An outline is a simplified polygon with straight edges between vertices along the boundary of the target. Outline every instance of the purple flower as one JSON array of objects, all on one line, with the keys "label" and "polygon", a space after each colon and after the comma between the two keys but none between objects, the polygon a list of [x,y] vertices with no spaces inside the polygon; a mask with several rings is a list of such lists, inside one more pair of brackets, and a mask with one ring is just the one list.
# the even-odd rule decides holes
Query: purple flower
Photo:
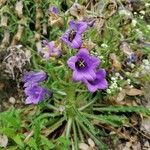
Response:
[{"label": "purple flower", "polygon": [[57,14],[59,13],[58,8],[54,6],[53,6],[49,8],[49,12],[51,12]]},{"label": "purple flower", "polygon": [[93,80],[83,80],[83,81],[86,85],[88,89],[90,92],[94,92],[99,89],[106,89],[108,86],[108,84],[105,78],[106,77],[106,73],[104,69],[100,69],[96,74],[96,78]]},{"label": "purple flower", "polygon": [[43,81],[47,78],[47,74],[43,71],[37,72],[29,71],[31,72],[27,72],[24,74],[23,81],[24,83],[25,81],[24,87],[27,87],[35,83],[38,83]]},{"label": "purple flower", "polygon": [[40,51],[43,55],[44,60],[45,59],[49,59],[51,55],[52,56],[60,56],[61,54],[59,49],[57,48],[59,47],[55,47],[55,42],[53,41],[49,42],[45,40],[44,39],[43,43],[45,47]]},{"label": "purple flower", "polygon": [[74,70],[73,75],[73,80],[77,81],[81,81],[85,79],[88,80],[94,80],[96,77],[96,69],[97,67],[100,63],[99,59],[95,57],[90,55],[87,49],[82,48],[76,55],[77,56],[72,56],[67,62],[69,67]]},{"label": "purple flower", "polygon": [[132,64],[130,63],[136,62],[137,58],[137,56],[133,53],[127,57],[127,64]]},{"label": "purple flower", "polygon": [[61,38],[66,44],[72,48],[73,48],[77,49],[81,47],[82,43],[82,36],[81,34],[86,30],[88,26],[87,23],[82,21],[76,22],[72,20],[73,21],[70,21],[69,25],[70,27],[63,35]]},{"label": "purple flower", "polygon": [[46,98],[46,97],[49,98],[52,96],[52,93],[48,90],[42,87],[37,84],[32,84],[32,85],[26,88],[25,91],[26,97],[27,95],[26,102],[24,103],[29,104],[36,104]]}]

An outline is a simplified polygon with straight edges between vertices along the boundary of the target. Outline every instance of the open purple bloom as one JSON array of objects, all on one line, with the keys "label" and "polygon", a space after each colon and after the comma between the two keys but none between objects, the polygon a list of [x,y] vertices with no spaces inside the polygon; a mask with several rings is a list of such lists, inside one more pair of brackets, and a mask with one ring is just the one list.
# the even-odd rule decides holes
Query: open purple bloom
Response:
[{"label": "open purple bloom", "polygon": [[44,60],[45,59],[49,59],[51,55],[52,56],[60,56],[61,55],[60,51],[55,45],[54,41],[49,42],[45,40],[44,39],[43,43],[45,47],[40,51],[43,55]]},{"label": "open purple bloom", "polygon": [[87,49],[82,48],[76,55],[77,56],[72,56],[67,62],[69,67],[74,70],[73,75],[73,80],[78,81],[83,81],[84,79],[89,80],[94,80],[96,77],[96,69],[97,67],[100,63],[99,59],[95,57],[90,55]]},{"label": "open purple bloom", "polygon": [[96,74],[96,78],[93,80],[86,80],[82,81],[86,84],[87,87],[90,92],[94,92],[99,89],[106,89],[108,86],[108,84],[105,78],[106,77],[106,73],[104,69],[100,69]]},{"label": "open purple bloom", "polygon": [[57,14],[59,13],[58,8],[54,6],[53,6],[49,8],[49,12],[51,12]]},{"label": "open purple bloom", "polygon": [[27,87],[35,83],[38,83],[43,81],[47,78],[47,74],[43,71],[37,72],[29,71],[31,72],[27,72],[24,74],[23,81],[24,83],[25,81],[24,87]]},{"label": "open purple bloom", "polygon": [[61,38],[66,44],[72,48],[73,48],[77,49],[81,47],[82,43],[82,36],[81,34],[86,30],[88,26],[87,23],[82,21],[76,22],[72,20],[73,21],[70,21],[69,25],[70,27],[63,35]]},{"label": "open purple bloom", "polygon": [[36,104],[41,101],[45,99],[46,97],[49,98],[52,96],[52,93],[48,90],[42,87],[37,84],[32,84],[32,85],[28,87],[25,89],[25,93],[27,97],[26,102],[24,103],[29,104]]}]

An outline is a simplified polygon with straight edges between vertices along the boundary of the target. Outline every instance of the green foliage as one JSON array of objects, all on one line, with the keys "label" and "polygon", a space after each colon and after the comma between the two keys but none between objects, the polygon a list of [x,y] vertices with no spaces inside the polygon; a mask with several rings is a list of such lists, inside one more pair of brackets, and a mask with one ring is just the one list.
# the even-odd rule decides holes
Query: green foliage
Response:
[{"label": "green foliage", "polygon": [[111,113],[115,112],[114,113],[118,112],[122,112],[126,113],[127,112],[131,113],[134,112],[139,114],[143,114],[149,116],[150,114],[150,110],[145,108],[146,107],[138,106],[110,106],[106,107],[94,108],[93,110],[102,112],[106,113],[105,112]]},{"label": "green foliage", "polygon": [[[7,2],[0,10],[0,16],[7,14],[9,18],[8,26],[4,29],[11,31],[11,38],[16,34],[19,24],[24,25],[24,31],[19,42],[28,48],[32,53],[32,65],[35,70],[42,70],[46,72],[50,78],[41,85],[52,91],[54,95],[52,99],[47,99],[35,106],[27,106],[21,109],[15,108],[11,108],[4,112],[0,113],[0,134],[4,134],[8,137],[9,141],[7,149],[16,149],[37,150],[39,149],[48,150],[52,149],[59,150],[79,149],[79,143],[83,142],[87,143],[87,139],[90,138],[93,140],[97,147],[103,150],[109,149],[102,137],[111,136],[97,125],[105,125],[116,129],[121,128],[125,125],[129,125],[129,120],[128,115],[134,113],[146,116],[150,116],[150,110],[140,106],[116,106],[112,105],[103,107],[95,106],[101,104],[104,100],[106,104],[108,99],[105,99],[106,91],[98,91],[93,94],[87,91],[82,83],[71,82],[72,71],[68,69],[67,62],[68,58],[76,54],[76,50],[72,50],[63,45],[63,48],[66,52],[61,59],[54,58],[44,61],[36,51],[35,44],[37,40],[35,37],[35,33],[40,33],[40,40],[47,39],[50,41],[58,39],[64,32],[68,28],[69,14],[65,14],[64,9],[70,8],[74,1],[70,0],[63,1],[59,0],[42,0],[38,3],[34,1],[28,0],[23,0],[24,8],[24,18],[20,19],[16,14],[14,10],[14,6],[18,0],[12,0]],[[118,60],[123,62],[123,55],[119,48],[120,41],[126,41],[130,43],[133,51],[139,49],[145,54],[150,55],[150,47],[147,43],[147,46],[140,47],[141,45],[137,42],[140,37],[139,33],[134,28],[142,31],[148,42],[150,39],[150,30],[146,29],[147,24],[144,19],[142,19],[136,15],[137,23],[136,27],[132,27],[130,23],[127,27],[129,30],[126,34],[123,30],[124,25],[121,24],[126,16],[119,14],[118,9],[117,12],[109,18],[105,20],[105,24],[103,28],[103,33],[100,34],[95,28],[91,28],[86,31],[84,35],[83,40],[92,42],[96,44],[96,48],[92,49],[93,55],[103,56],[101,62],[102,66],[108,71],[107,80],[109,83],[111,76],[116,72],[109,59],[110,54],[113,53],[117,54]],[[47,10],[50,4],[57,6],[64,21],[64,26],[60,27],[48,27],[48,35],[42,35],[42,27],[39,31],[35,29],[36,15],[36,7],[42,9],[44,17],[40,18],[40,23],[47,23]],[[120,69],[120,73],[125,77],[123,80],[120,79],[119,83],[125,82],[129,77],[125,75],[125,71]],[[0,28],[0,39],[3,39],[4,30]],[[88,2],[87,4],[92,2],[85,0],[77,0],[81,4]],[[150,80],[149,76],[145,76],[145,82]],[[94,9],[92,3],[88,7]],[[106,44],[107,46],[103,48],[102,44]],[[114,95],[118,94],[116,90]],[[126,69],[126,65],[122,67]],[[131,69],[130,66],[127,71]],[[91,10],[91,16],[93,15]],[[104,2],[109,2],[105,0]]]}]

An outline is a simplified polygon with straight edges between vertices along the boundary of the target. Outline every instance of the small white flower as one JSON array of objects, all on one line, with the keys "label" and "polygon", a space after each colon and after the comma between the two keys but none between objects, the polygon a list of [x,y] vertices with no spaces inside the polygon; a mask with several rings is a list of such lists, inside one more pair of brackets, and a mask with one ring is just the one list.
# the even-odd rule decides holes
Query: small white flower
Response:
[{"label": "small white flower", "polygon": [[119,87],[119,91],[122,91],[122,87]]},{"label": "small white flower", "polygon": [[140,15],[141,14],[145,15],[145,11],[141,10],[143,11],[140,11]]},{"label": "small white flower", "polygon": [[115,76],[118,77],[120,76],[120,73],[116,72],[118,73],[115,73]]},{"label": "small white flower", "polygon": [[136,72],[134,76],[137,77],[139,77],[139,72]]},{"label": "small white flower", "polygon": [[147,59],[143,59],[143,63],[146,65],[150,65],[150,63]]},{"label": "small white flower", "polygon": [[102,46],[100,47],[107,48],[108,46],[108,45],[104,43],[100,45]]},{"label": "small white flower", "polygon": [[137,22],[134,18],[132,21],[132,26],[135,27],[137,23]]},{"label": "small white flower", "polygon": [[140,65],[141,69],[145,69],[145,65],[141,65],[141,67]]},{"label": "small white flower", "polygon": [[116,88],[118,87],[117,83],[113,83],[113,87]]},{"label": "small white flower", "polygon": [[127,79],[127,83],[130,84],[131,82],[131,80],[129,79]]},{"label": "small white flower", "polygon": [[150,66],[145,66],[146,71],[147,70],[150,70]]},{"label": "small white flower", "polygon": [[98,57],[101,59],[105,58],[101,55]]},{"label": "small white flower", "polygon": [[150,3],[145,3],[145,7],[149,7],[150,5]]},{"label": "small white flower", "polygon": [[111,81],[112,79],[113,81],[117,79],[115,77],[111,77]]},{"label": "small white flower", "polygon": [[122,81],[124,79],[121,75],[120,78]]},{"label": "small white flower", "polygon": [[147,25],[148,30],[150,30],[150,25]]},{"label": "small white flower", "polygon": [[111,90],[109,89],[108,89],[105,91],[109,94],[111,94]]},{"label": "small white flower", "polygon": [[134,68],[135,66],[136,65],[132,63],[130,64],[131,68]]},{"label": "small white flower", "polygon": [[114,89],[114,86],[112,85],[111,84],[109,88],[111,89]]},{"label": "small white flower", "polygon": [[140,16],[140,19],[143,19],[144,17],[145,16]]},{"label": "small white flower", "polygon": [[130,76],[130,72],[128,72],[124,73],[128,76]]}]

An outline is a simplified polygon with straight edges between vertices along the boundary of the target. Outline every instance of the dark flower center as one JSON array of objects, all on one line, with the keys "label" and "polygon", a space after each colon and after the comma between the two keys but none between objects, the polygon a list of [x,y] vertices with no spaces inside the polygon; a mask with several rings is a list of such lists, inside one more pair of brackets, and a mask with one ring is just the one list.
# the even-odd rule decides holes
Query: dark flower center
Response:
[{"label": "dark flower center", "polygon": [[86,69],[87,65],[87,64],[83,58],[79,58],[75,64],[75,65],[78,70],[82,70]]},{"label": "dark flower center", "polygon": [[71,43],[75,37],[77,32],[73,29],[72,29],[69,34],[69,35],[68,39]]},{"label": "dark flower center", "polygon": [[92,86],[93,84],[93,86],[98,84],[100,80],[97,78],[96,79],[92,81],[88,81]]}]

